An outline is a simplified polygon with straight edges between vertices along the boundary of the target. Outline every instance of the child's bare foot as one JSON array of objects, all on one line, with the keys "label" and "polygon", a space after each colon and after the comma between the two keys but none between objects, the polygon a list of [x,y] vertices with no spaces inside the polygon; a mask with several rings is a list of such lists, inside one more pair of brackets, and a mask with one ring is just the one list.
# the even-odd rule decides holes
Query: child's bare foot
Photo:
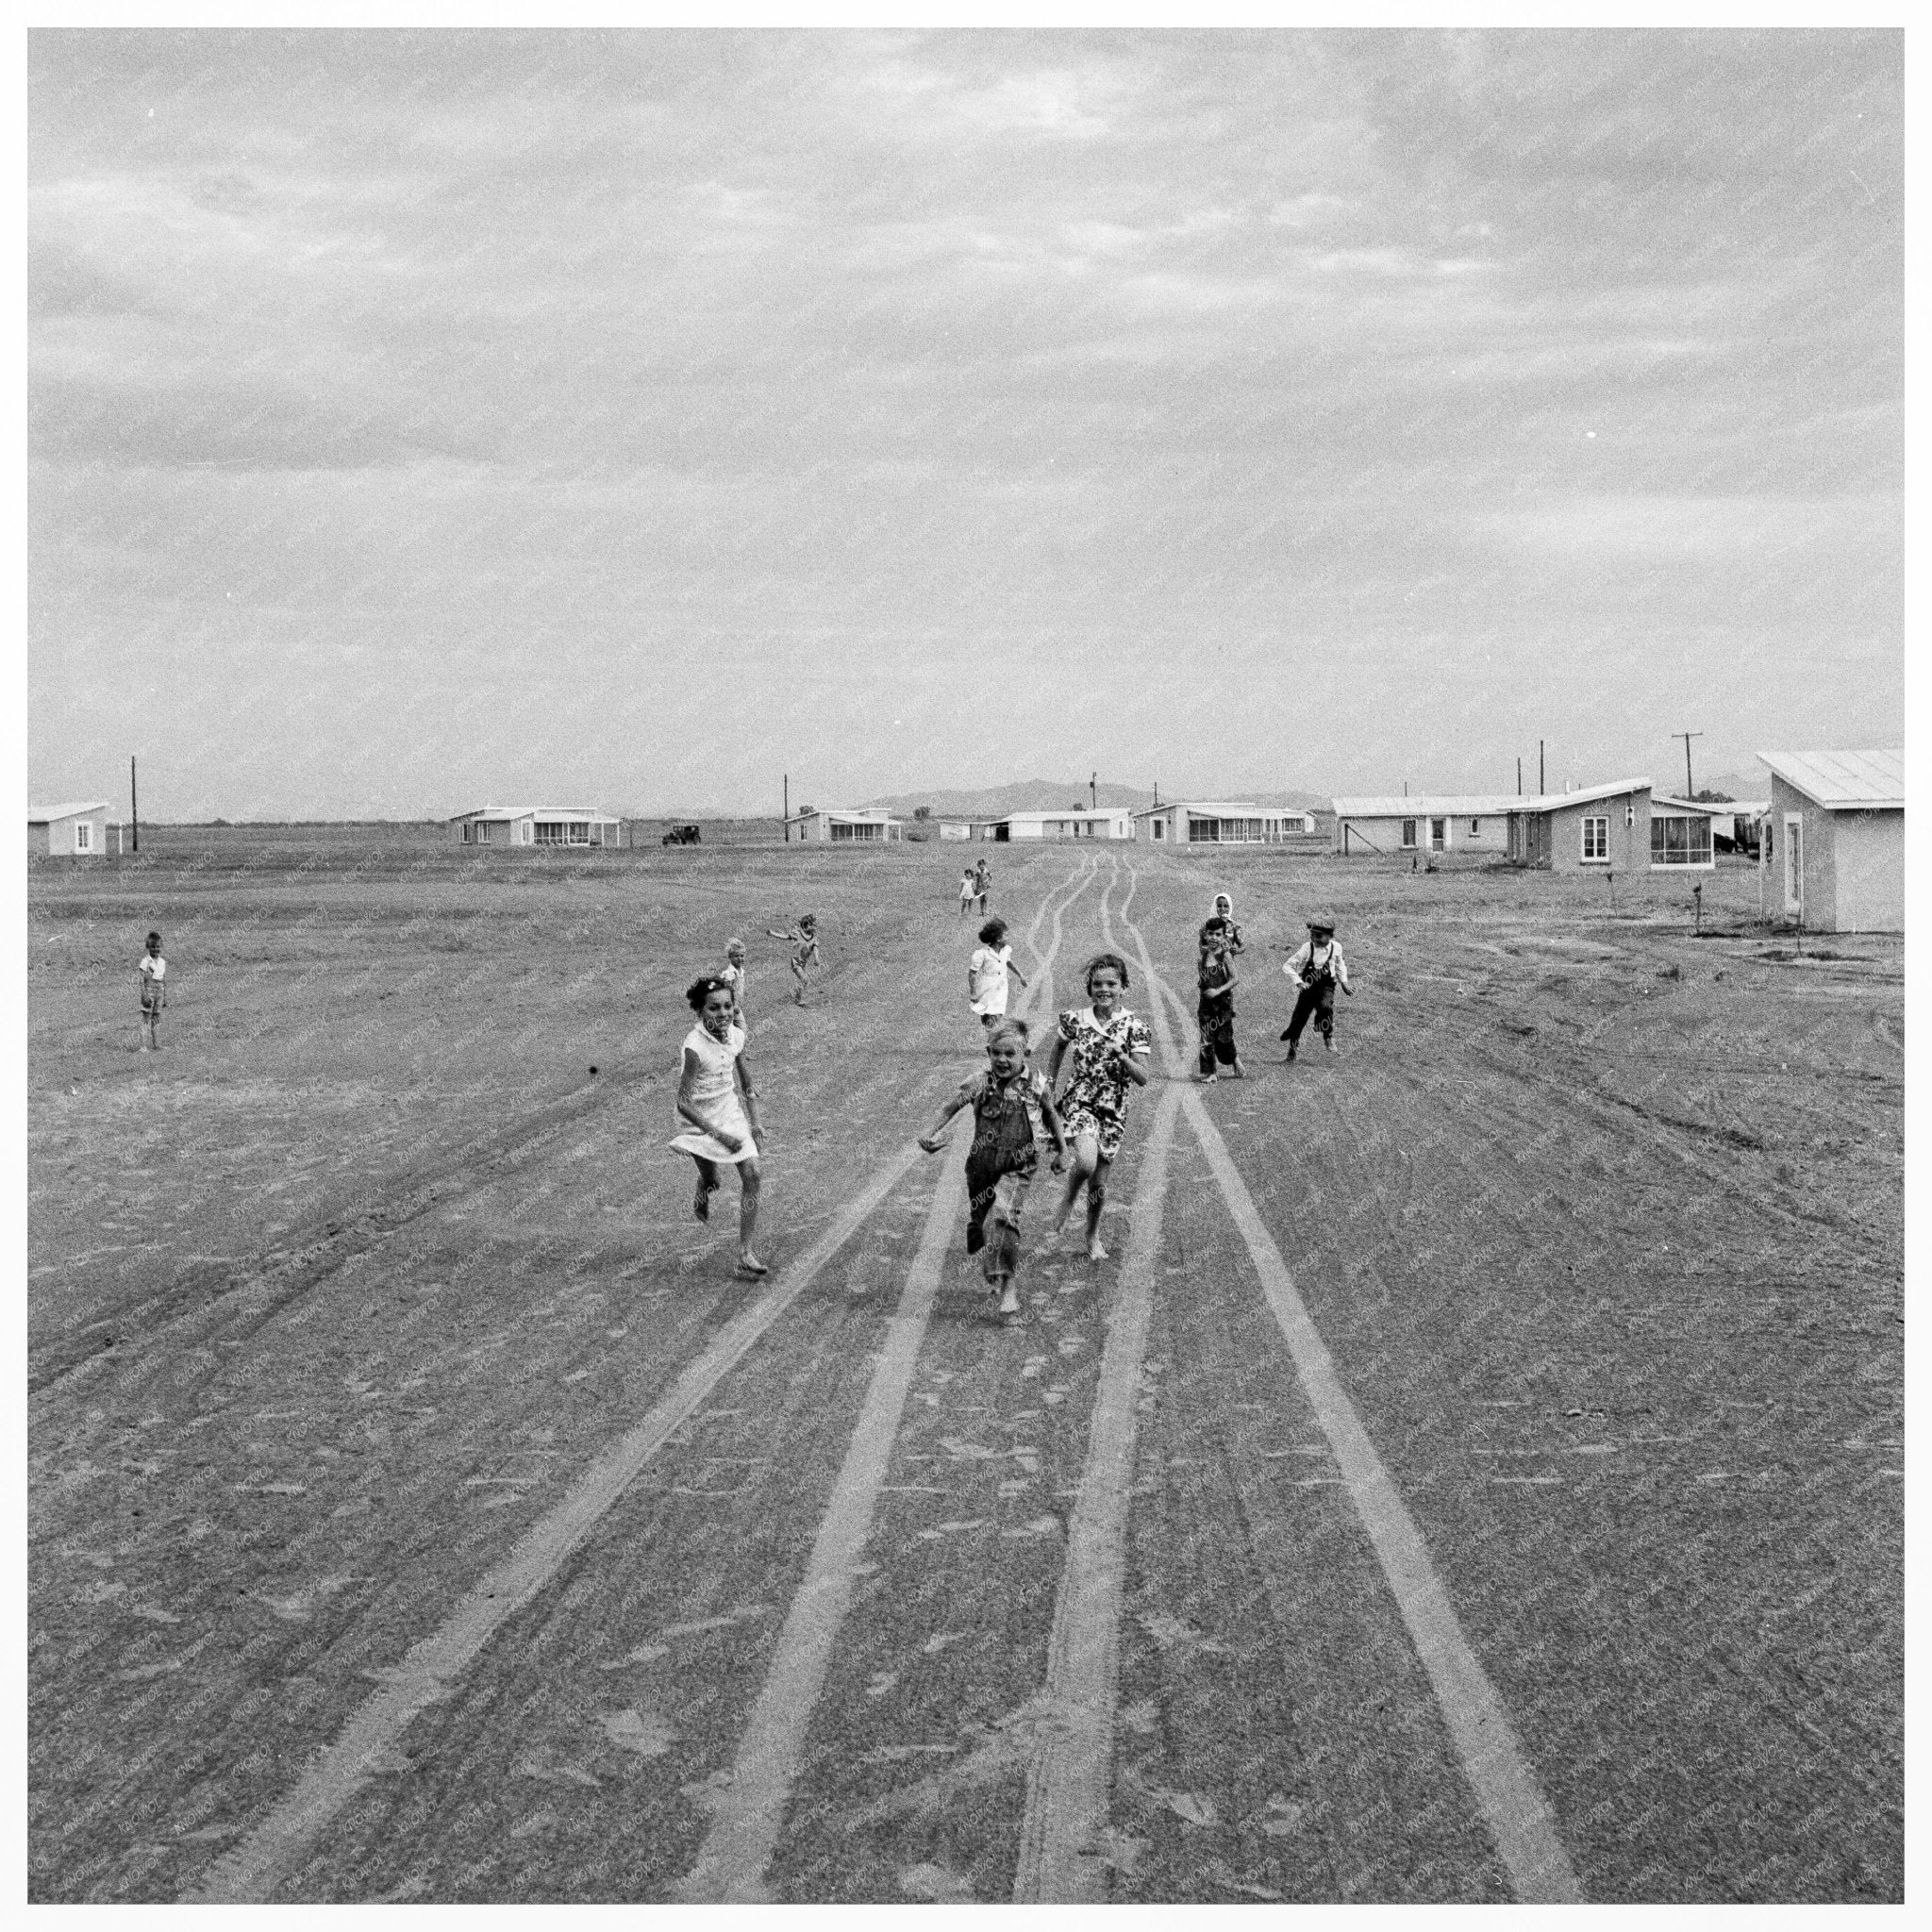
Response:
[{"label": "child's bare foot", "polygon": [[1096,1235],[1089,1240],[1087,1252],[1090,1261],[1097,1262],[1108,1259],[1108,1251]]},{"label": "child's bare foot", "polygon": [[1010,1317],[1018,1315],[1021,1311],[1021,1305],[1016,1287],[1009,1282],[1007,1286],[999,1304],[998,1312],[1003,1317]]},{"label": "child's bare foot", "polygon": [[714,1189],[701,1177],[697,1183],[692,1204],[693,1216],[701,1223],[708,1221],[709,1209],[709,1197]]},{"label": "child's bare foot", "polygon": [[759,1278],[770,1273],[766,1265],[748,1250],[741,1254],[736,1271],[741,1278]]},{"label": "child's bare foot", "polygon": [[1244,1071],[1238,1060],[1229,1068],[1229,1078],[1241,1079],[1245,1077]]}]

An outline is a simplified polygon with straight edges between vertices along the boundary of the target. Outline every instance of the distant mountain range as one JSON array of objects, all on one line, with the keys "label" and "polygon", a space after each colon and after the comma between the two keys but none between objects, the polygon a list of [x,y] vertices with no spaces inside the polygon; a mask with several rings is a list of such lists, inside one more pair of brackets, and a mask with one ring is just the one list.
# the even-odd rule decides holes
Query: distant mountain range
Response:
[{"label": "distant mountain range", "polygon": [[[1086,783],[1033,780],[974,791],[939,790],[870,799],[864,803],[908,816],[924,805],[936,816],[995,818],[1018,811],[1091,808],[1095,797],[1100,808],[1143,808],[1156,803],[1153,792],[1117,785],[1099,785],[1091,798]],[[1326,795],[1292,791],[1249,791],[1236,786],[1227,793],[1228,801],[1326,812],[1332,802]]]}]

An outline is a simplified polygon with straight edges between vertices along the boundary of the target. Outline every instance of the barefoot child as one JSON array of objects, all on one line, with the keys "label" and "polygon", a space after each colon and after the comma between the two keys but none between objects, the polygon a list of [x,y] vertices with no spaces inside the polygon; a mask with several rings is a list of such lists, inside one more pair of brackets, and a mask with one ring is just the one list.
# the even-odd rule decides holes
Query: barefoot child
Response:
[{"label": "barefoot child", "polygon": [[974,1114],[974,1136],[967,1157],[966,1178],[969,1196],[968,1253],[984,1251],[983,1269],[991,1291],[1000,1293],[999,1315],[1010,1319],[1021,1313],[1015,1279],[1022,1209],[1037,1166],[1041,1139],[1049,1134],[1054,1143],[1053,1173],[1063,1172],[1068,1149],[1047,1080],[1027,1065],[1028,1039],[1024,1022],[1002,1017],[992,1025],[987,1039],[988,1070],[964,1083],[920,1144],[928,1154],[941,1150],[941,1133],[955,1113],[971,1106]]},{"label": "barefoot child", "polygon": [[962,917],[970,911],[978,890],[976,875],[972,866],[966,866],[962,871],[959,892],[959,911]]},{"label": "barefoot child", "polygon": [[1334,939],[1334,925],[1324,922],[1309,922],[1309,940],[1284,963],[1283,972],[1299,989],[1289,1025],[1280,1037],[1289,1043],[1285,1060],[1294,1061],[1302,1034],[1311,1015],[1327,1052],[1335,1052],[1333,1035],[1335,989],[1338,985],[1352,998],[1346,963]]},{"label": "barefoot child", "polygon": [[796,928],[785,931],[768,929],[770,936],[792,942],[793,948],[790,962],[790,969],[795,982],[794,1003],[803,1006],[808,983],[808,967],[821,962],[816,933],[815,914],[808,913],[801,916]]},{"label": "barefoot child", "polygon": [[1118,955],[1105,952],[1090,962],[1085,974],[1090,1007],[1061,1012],[1048,1072],[1049,1083],[1058,1081],[1063,1058],[1072,1055],[1072,1077],[1058,1095],[1062,1120],[1074,1145],[1074,1163],[1054,1225],[1056,1234],[1063,1227],[1081,1186],[1087,1189],[1086,1228],[1089,1258],[1097,1261],[1108,1257],[1097,1233],[1108,1174],[1121,1146],[1130,1088],[1147,1084],[1151,1040],[1146,1024],[1119,1003],[1128,985],[1127,966]]},{"label": "barefoot child", "polygon": [[736,1165],[741,1184],[738,1274],[746,1279],[764,1275],[768,1271],[753,1251],[760,1184],[755,1092],[744,1056],[745,1036],[732,1022],[732,990],[720,975],[706,975],[693,982],[685,994],[698,1020],[685,1039],[675,1107],[687,1127],[671,1141],[672,1146],[693,1157],[699,1174],[692,1209],[698,1221],[709,1221],[710,1195],[721,1186],[720,1164]]},{"label": "barefoot child", "polygon": [[1198,979],[1197,1020],[1200,1027],[1199,1077],[1204,1083],[1215,1080],[1217,1061],[1228,1068],[1231,1078],[1244,1078],[1234,1041],[1234,990],[1238,978],[1228,956],[1230,950],[1225,931],[1211,921],[1203,932]]},{"label": "barefoot child", "polygon": [[153,931],[146,936],[145,950],[138,961],[142,1035],[140,1051],[158,1051],[158,1021],[166,1003],[165,985],[167,963],[161,952],[161,935]]},{"label": "barefoot child", "polygon": [[994,917],[979,929],[980,946],[973,953],[968,969],[969,1008],[981,1019],[982,1025],[991,1031],[1007,1013],[1009,976],[1025,988],[1026,976],[1012,961],[1012,948],[1007,942],[1008,926],[1003,920]]}]

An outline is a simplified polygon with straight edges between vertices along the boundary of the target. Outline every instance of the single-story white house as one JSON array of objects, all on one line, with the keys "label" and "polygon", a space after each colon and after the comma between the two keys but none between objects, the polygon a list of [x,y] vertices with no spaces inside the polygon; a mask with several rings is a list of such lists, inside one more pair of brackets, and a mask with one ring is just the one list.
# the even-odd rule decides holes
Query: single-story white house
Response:
[{"label": "single-story white house", "polygon": [[1772,807],[1760,844],[1760,891],[1774,868],[1778,889],[1774,903],[1782,915],[1813,931],[1903,932],[1905,925],[1904,838],[1905,783],[1903,752],[1897,748],[1861,751],[1761,752],[1757,756],[1772,771]]},{"label": "single-story white house", "polygon": [[803,809],[786,822],[786,837],[789,843],[796,826],[798,838],[807,842],[874,842],[903,840],[904,822],[881,807],[850,810]]},{"label": "single-story white house", "polygon": [[1132,813],[1136,838],[1144,837],[1151,842],[1183,845],[1212,844],[1272,844],[1315,830],[1312,815],[1291,808],[1225,801],[1176,801],[1142,808]]},{"label": "single-story white house", "polygon": [[1610,781],[1557,794],[1536,794],[1509,800],[1507,856],[1515,862],[1537,869],[1576,872],[1633,873],[1649,869],[1654,862],[1651,825],[1651,779],[1644,777]]},{"label": "single-story white house", "polygon": [[1683,869],[1714,870],[1716,808],[1707,803],[1653,793],[1650,802],[1650,862],[1653,869]]},{"label": "single-story white house", "polygon": [[459,842],[505,846],[513,845],[620,846],[623,842],[623,820],[586,807],[485,807],[456,815],[451,821]]},{"label": "single-story white house", "polygon": [[1368,853],[1398,856],[1415,853],[1474,852],[1500,857],[1507,855],[1507,810],[1522,800],[1504,794],[1420,794],[1416,795],[1336,797],[1332,804],[1337,816],[1336,849],[1346,855]]},{"label": "single-story white house", "polygon": [[997,818],[941,818],[939,834],[943,841],[978,839],[999,841],[1086,839],[1132,840],[1135,835],[1133,812],[1127,808],[1068,808],[1060,809],[1015,811]]},{"label": "single-story white house", "polygon": [[104,856],[108,848],[108,804],[104,802],[83,802],[27,807],[27,847],[29,856]]}]

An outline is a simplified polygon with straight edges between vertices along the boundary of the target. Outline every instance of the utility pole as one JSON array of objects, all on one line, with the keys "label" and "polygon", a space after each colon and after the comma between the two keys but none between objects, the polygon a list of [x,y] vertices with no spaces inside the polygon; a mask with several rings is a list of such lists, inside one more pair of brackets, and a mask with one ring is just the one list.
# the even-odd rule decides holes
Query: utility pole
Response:
[{"label": "utility pole", "polygon": [[1700,732],[1681,732],[1671,735],[1684,739],[1686,755],[1686,799],[1690,800],[1694,795],[1692,790],[1690,741],[1694,737],[1706,735]]},{"label": "utility pole", "polygon": [[130,796],[132,829],[132,849],[136,854],[139,849],[138,791],[137,777],[137,759],[131,756],[130,760]]},{"label": "utility pole", "polygon": [[1516,789],[1518,797],[1522,795],[1523,788],[1523,761],[1519,755],[1516,760]]},{"label": "utility pole", "polygon": [[1090,793],[1091,808],[1097,811],[1097,770],[1090,776]]},{"label": "utility pole", "polygon": [[789,785],[789,773],[785,773],[783,780],[783,825],[785,841],[789,844],[790,827]]},{"label": "utility pole", "polygon": [[1544,754],[1544,740],[1539,739],[1539,797],[1546,795]]}]

